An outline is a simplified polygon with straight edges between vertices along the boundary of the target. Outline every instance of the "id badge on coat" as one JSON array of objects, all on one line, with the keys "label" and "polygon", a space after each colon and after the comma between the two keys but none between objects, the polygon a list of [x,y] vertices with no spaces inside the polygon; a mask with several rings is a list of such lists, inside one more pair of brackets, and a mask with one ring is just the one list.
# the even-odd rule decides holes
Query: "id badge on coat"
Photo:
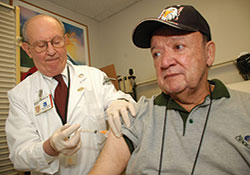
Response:
[{"label": "id badge on coat", "polygon": [[52,95],[50,94],[46,96],[41,98],[36,102],[34,103],[35,113],[37,115],[38,115],[49,110],[53,108],[53,106]]}]

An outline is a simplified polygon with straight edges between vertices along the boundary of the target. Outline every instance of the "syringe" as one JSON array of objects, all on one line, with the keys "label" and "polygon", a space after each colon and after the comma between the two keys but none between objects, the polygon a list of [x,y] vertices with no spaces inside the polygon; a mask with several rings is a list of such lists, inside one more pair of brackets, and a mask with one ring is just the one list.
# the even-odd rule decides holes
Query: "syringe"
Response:
[{"label": "syringe", "polygon": [[108,130],[91,130],[85,129],[81,129],[80,132],[87,133],[92,133],[97,134],[98,133],[102,134],[106,134]]}]

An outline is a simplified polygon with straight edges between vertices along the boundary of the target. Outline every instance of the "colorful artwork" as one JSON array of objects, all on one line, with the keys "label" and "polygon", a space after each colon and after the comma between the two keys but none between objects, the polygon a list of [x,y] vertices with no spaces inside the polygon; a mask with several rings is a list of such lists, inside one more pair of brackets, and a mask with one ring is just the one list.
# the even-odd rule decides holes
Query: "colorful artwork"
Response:
[{"label": "colorful artwork", "polygon": [[86,64],[86,58],[80,58],[85,55],[86,55],[85,50],[84,36],[83,29],[79,28],[67,23],[63,22],[65,29],[66,32],[68,36],[69,40],[69,42],[67,46],[68,55],[77,62],[81,64],[87,65]]}]

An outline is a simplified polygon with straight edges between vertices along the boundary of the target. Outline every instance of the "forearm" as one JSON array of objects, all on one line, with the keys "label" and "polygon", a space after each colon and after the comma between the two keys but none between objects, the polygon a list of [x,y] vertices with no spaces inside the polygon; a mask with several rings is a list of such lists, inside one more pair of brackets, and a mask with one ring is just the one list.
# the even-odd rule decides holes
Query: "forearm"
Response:
[{"label": "forearm", "polygon": [[114,134],[110,131],[107,141],[96,163],[92,169],[89,173],[89,175],[117,175],[122,173],[126,168],[128,161],[130,157],[130,152],[128,147],[123,137],[118,138],[114,136]]}]

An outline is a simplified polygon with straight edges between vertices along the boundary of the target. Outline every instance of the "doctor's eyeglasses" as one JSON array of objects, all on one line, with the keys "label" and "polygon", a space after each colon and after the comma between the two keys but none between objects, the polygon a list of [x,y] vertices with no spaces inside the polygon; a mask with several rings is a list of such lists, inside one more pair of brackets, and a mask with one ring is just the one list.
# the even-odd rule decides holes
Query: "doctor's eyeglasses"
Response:
[{"label": "doctor's eyeglasses", "polygon": [[40,53],[46,51],[48,48],[48,43],[50,42],[53,47],[56,48],[60,48],[64,46],[65,42],[65,37],[63,36],[55,36],[52,40],[48,41],[41,40],[37,41],[32,44],[31,44],[27,42],[25,43],[27,43],[38,53]]}]

